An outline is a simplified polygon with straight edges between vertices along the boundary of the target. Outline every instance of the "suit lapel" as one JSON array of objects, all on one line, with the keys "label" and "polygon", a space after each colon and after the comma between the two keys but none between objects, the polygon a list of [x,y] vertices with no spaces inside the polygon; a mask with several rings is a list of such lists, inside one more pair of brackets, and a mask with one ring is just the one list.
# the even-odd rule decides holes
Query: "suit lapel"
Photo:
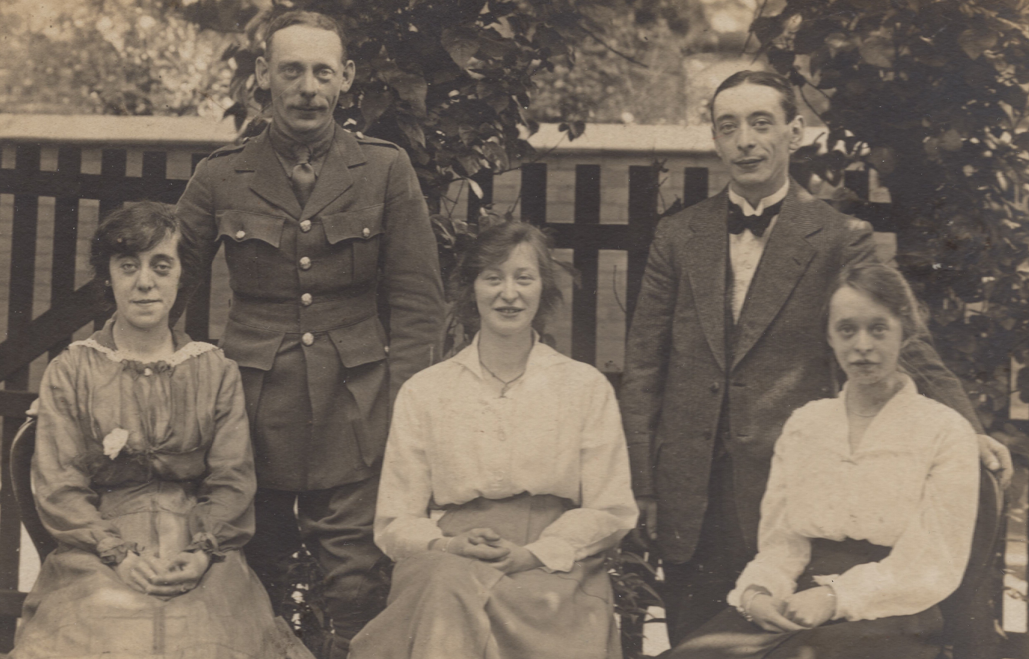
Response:
[{"label": "suit lapel", "polygon": [[796,286],[816,251],[806,238],[821,230],[823,221],[810,213],[811,204],[801,203],[800,197],[807,194],[796,182],[792,182],[779,217],[766,245],[748,293],[738,321],[733,367],[737,365],[757,342],[776,316]]},{"label": "suit lapel", "polygon": [[300,218],[301,208],[284,170],[269,141],[267,130],[248,142],[245,146],[236,169],[237,172],[253,171],[249,187],[258,195],[271,204],[282,209],[294,218]]},{"label": "suit lapel", "polygon": [[362,150],[356,139],[347,131],[337,126],[332,145],[327,154],[310,197],[303,211],[301,219],[311,218],[354,185],[355,179],[349,168],[365,163]]},{"label": "suit lapel", "polygon": [[727,228],[727,193],[723,190],[705,215],[698,216],[688,225],[692,233],[685,265],[701,326],[710,348],[721,368],[725,371],[725,321],[726,265],[728,239]]}]

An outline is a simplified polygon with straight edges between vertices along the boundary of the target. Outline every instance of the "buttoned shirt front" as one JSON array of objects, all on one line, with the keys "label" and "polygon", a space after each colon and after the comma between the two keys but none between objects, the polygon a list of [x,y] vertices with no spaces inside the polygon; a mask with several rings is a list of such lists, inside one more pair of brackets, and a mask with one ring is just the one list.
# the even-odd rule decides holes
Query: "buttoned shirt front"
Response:
[{"label": "buttoned shirt front", "polygon": [[612,545],[635,525],[637,510],[630,486],[628,458],[617,405],[612,388],[603,375],[593,367],[567,358],[540,342],[533,347],[524,375],[500,397],[487,386],[490,376],[480,368],[477,339],[457,356],[415,375],[398,394],[382,475],[375,521],[376,543],[395,561],[427,549],[430,541],[443,536],[428,509],[462,504],[478,498],[501,499],[527,492],[534,495],[547,494],[564,498],[577,505],[546,528],[537,542],[526,545],[550,571],[570,571],[575,562]]},{"label": "buttoned shirt front", "polygon": [[[771,221],[766,231],[760,237],[755,235],[750,230],[745,230],[738,234],[729,234],[729,251],[733,277],[732,300],[733,321],[738,321],[751,283],[761,259],[765,247],[774,229],[778,219],[777,214]],[[738,205],[746,216],[760,215],[765,209],[778,203],[784,199],[789,189],[789,178],[778,191],[762,199],[755,208],[744,198],[735,192],[730,184],[728,190],[730,202]]]}]

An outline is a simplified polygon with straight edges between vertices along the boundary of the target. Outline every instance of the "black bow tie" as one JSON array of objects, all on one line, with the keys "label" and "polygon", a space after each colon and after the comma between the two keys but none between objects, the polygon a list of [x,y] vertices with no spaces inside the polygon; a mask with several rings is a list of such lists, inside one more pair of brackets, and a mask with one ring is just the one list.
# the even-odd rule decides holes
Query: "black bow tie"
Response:
[{"label": "black bow tie", "polygon": [[743,209],[734,203],[729,202],[728,231],[733,234],[740,234],[746,229],[751,231],[757,237],[762,237],[774,217],[780,213],[783,202],[781,201],[773,205],[765,208],[761,214],[749,216],[744,215]]}]

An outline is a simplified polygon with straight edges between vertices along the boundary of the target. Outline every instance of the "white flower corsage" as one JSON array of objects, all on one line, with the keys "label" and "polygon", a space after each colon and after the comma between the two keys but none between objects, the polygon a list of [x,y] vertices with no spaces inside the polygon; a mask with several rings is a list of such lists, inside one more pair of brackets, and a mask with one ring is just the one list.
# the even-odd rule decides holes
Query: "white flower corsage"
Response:
[{"label": "white flower corsage", "polygon": [[121,428],[114,428],[103,440],[103,444],[104,454],[113,460],[118,456],[126,444],[129,438],[129,431]]}]

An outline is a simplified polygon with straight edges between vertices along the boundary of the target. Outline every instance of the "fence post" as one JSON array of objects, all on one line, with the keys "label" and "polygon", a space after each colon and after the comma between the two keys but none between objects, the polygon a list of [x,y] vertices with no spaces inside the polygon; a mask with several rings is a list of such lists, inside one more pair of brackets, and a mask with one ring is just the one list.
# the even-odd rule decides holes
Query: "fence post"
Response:
[{"label": "fence post", "polygon": [[630,327],[642,282],[649,250],[658,221],[657,207],[660,170],[654,166],[629,166],[629,173],[627,269],[626,308],[626,327]]},{"label": "fence post", "polygon": [[521,219],[537,226],[543,226],[547,220],[547,165],[543,163],[528,163],[521,166]]},{"label": "fence post", "polygon": [[575,178],[574,219],[576,234],[584,239],[574,247],[573,265],[580,275],[581,284],[579,290],[573,291],[571,332],[572,336],[571,358],[591,364],[596,362],[597,293],[599,278],[599,242],[595,233],[581,230],[585,226],[600,226],[600,191],[601,165],[577,165]]},{"label": "fence post", "polygon": [[[75,280],[78,226],[79,200],[76,196],[58,196],[55,200],[54,231],[52,256],[50,304],[52,308],[63,303],[75,290]],[[79,176],[81,172],[82,153],[80,147],[59,147],[57,169],[61,178],[70,180]],[[64,340],[49,350],[49,359],[53,359],[66,348],[71,340]]]}]

